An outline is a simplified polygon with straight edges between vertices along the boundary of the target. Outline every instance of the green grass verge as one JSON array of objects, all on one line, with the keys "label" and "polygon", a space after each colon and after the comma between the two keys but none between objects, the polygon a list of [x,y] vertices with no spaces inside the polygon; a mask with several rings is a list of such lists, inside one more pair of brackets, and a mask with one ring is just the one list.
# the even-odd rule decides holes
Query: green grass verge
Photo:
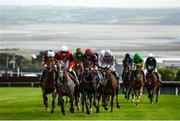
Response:
[{"label": "green grass verge", "polygon": [[[117,109],[115,103],[114,104],[114,110],[112,113],[109,111],[105,111],[102,107],[101,105],[100,109],[100,113],[96,115],[95,111],[90,115],[88,115],[84,112],[79,111],[74,113],[73,114],[69,112],[69,106],[66,107],[66,114],[67,115],[63,116],[60,111],[60,107],[56,105],[55,113],[53,114],[44,110],[44,106],[42,102],[41,89],[39,88],[15,88],[17,87],[11,88],[1,87],[0,90],[0,118],[1,120],[6,119],[10,120],[14,119],[31,120],[40,120],[44,119],[49,120],[71,120],[69,119],[77,120],[110,120],[114,119],[115,120],[122,120],[127,119],[131,120],[148,119],[148,120],[155,119],[161,120],[161,119],[165,120],[169,120],[180,119],[180,114],[179,116],[180,108],[180,97],[178,96],[164,95],[160,95],[158,104],[155,103],[151,105],[148,100],[147,95],[142,95],[140,103],[137,108],[136,106],[131,100],[129,101],[125,100],[123,95],[119,95],[119,100],[121,105],[121,109]],[[49,106],[51,103],[51,97],[49,94]]]}]

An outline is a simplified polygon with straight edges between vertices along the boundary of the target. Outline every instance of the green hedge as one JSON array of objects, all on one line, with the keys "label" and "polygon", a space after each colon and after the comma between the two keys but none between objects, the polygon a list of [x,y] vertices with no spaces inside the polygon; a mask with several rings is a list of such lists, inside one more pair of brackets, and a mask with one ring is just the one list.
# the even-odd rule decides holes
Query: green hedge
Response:
[{"label": "green hedge", "polygon": [[174,81],[176,77],[175,71],[173,69],[165,68],[162,68],[158,69],[158,70],[161,75],[162,81]]},{"label": "green hedge", "polygon": [[176,73],[176,76],[175,81],[180,81],[180,69],[178,69]]}]

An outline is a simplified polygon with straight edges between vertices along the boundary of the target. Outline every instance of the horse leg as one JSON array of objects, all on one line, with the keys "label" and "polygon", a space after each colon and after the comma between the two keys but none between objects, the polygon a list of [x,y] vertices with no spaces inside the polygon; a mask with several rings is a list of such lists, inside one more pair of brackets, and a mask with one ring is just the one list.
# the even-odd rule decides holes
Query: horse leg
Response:
[{"label": "horse leg", "polygon": [[157,87],[156,90],[156,103],[158,103],[158,99],[160,87]]},{"label": "horse leg", "polygon": [[96,109],[97,106],[96,105],[96,99],[97,95],[95,91],[93,94],[94,99],[93,97],[93,105]]},{"label": "horse leg", "polygon": [[89,108],[88,107],[89,103],[87,97],[87,93],[86,93],[84,98],[86,106],[86,110],[87,114],[90,114]]},{"label": "horse leg", "polygon": [[116,92],[116,100],[117,108],[120,108],[119,101],[118,99],[119,87],[117,87]]},{"label": "horse leg", "polygon": [[84,112],[84,106],[85,96],[83,92],[81,99],[82,107],[82,112]]},{"label": "horse leg", "polygon": [[128,88],[126,84],[125,83],[123,88],[124,88],[125,99],[127,99],[127,97],[128,89],[127,91]]},{"label": "horse leg", "polygon": [[[92,96],[93,98],[92,94],[89,93],[89,97],[88,95],[90,104],[89,110],[91,114],[92,112]],[[96,103],[95,106],[96,108]],[[94,105],[94,104],[93,103],[93,105]]]},{"label": "horse leg", "polygon": [[78,112],[80,108],[79,105],[79,96],[80,98],[79,93],[79,91],[76,86],[75,93],[75,104],[77,108],[77,110]]},{"label": "horse leg", "polygon": [[70,108],[70,112],[73,113],[74,113],[75,109],[74,108],[74,99],[72,98],[70,98],[71,107]]},{"label": "horse leg", "polygon": [[127,92],[128,90],[127,100],[129,100],[130,93],[131,91],[129,86],[128,85],[128,89]]},{"label": "horse leg", "polygon": [[48,106],[48,98],[46,93],[44,91],[43,93],[43,99],[45,107],[45,110],[48,111],[49,111]]},{"label": "horse leg", "polygon": [[135,96],[135,92],[134,88],[131,88],[132,101],[134,102],[135,100],[134,101]]},{"label": "horse leg", "polygon": [[138,91],[137,96],[137,104],[140,100],[141,92],[141,87]]},{"label": "horse leg", "polygon": [[111,97],[111,113],[113,110],[113,106],[114,94],[112,94]]},{"label": "horse leg", "polygon": [[63,96],[59,95],[59,99],[58,97],[59,101],[59,103],[61,107],[61,111],[64,116],[65,114],[64,101]]},{"label": "horse leg", "polygon": [[148,93],[148,97],[150,100],[150,86],[148,84],[147,89]]},{"label": "horse leg", "polygon": [[108,108],[109,98],[111,96],[108,95],[106,96],[104,96],[104,102],[105,100],[104,104],[104,108],[107,112]]},{"label": "horse leg", "polygon": [[51,113],[55,112],[54,111],[55,105],[56,96],[56,92],[53,92],[52,97],[52,108]]},{"label": "horse leg", "polygon": [[140,97],[143,93],[143,86],[141,86],[139,93],[139,99]]},{"label": "horse leg", "polygon": [[60,100],[58,95],[58,105],[60,105],[59,99]]},{"label": "horse leg", "polygon": [[98,98],[97,108],[96,113],[99,113],[99,105],[101,97],[101,94],[99,93],[97,98]]},{"label": "horse leg", "polygon": [[[126,94],[126,85],[124,81],[123,82],[123,93]],[[125,98],[126,98],[126,97],[125,96]]]}]

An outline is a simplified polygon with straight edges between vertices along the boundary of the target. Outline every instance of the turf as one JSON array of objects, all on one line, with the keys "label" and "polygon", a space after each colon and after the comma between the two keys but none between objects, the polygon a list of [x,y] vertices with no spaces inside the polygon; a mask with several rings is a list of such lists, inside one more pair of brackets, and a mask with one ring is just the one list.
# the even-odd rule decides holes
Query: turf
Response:
[{"label": "turf", "polygon": [[[94,112],[88,116],[85,112],[77,111],[73,114],[69,112],[69,106],[66,107],[66,115],[64,116],[60,113],[60,109],[59,106],[56,106],[55,113],[53,114],[44,110],[44,106],[42,102],[41,89],[39,88],[19,88],[15,87],[13,88],[1,87],[0,90],[0,119],[3,120],[21,119],[26,120],[44,120],[42,119],[51,120],[57,119],[60,120],[67,120],[71,119],[76,120],[110,120],[114,119],[118,120],[131,119],[129,120],[149,119],[147,120],[155,119],[159,120],[164,119],[162,120],[167,120],[172,119],[170,120],[180,119],[180,114],[179,116],[180,108],[180,98],[179,96],[167,95],[160,95],[158,104],[154,103],[155,104],[149,104],[149,101],[146,94],[142,96],[140,104],[136,107],[136,105],[130,101],[125,100],[123,95],[119,95],[119,100],[121,104],[121,108],[119,109],[118,110],[114,104],[114,110],[112,113],[109,111],[105,111],[101,106],[99,115]],[[49,96],[49,104],[51,104],[51,96]]]}]

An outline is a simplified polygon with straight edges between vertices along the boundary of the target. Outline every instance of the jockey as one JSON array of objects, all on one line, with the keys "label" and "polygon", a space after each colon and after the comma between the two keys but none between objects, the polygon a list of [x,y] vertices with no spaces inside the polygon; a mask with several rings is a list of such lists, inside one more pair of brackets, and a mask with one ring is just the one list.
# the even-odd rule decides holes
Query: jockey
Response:
[{"label": "jockey", "polygon": [[[82,65],[81,67],[81,63],[83,66],[83,61],[84,55],[83,50],[82,52],[81,48],[77,48],[75,53],[73,55],[74,60],[76,69],[78,66],[79,68],[77,69],[80,69],[81,73],[80,71],[80,75],[78,75],[79,77],[78,76],[79,81],[81,81],[81,77],[84,72],[84,69]],[[80,64],[79,66],[77,65]],[[77,72],[76,71],[76,73],[77,73]]]},{"label": "jockey", "polygon": [[82,48],[77,48],[75,54],[74,52],[73,57],[76,61],[76,62],[81,61],[79,62],[83,61],[84,55],[84,54],[81,49]]},{"label": "jockey", "polygon": [[[76,74],[73,69],[75,66],[75,64],[72,53],[71,53],[66,45],[62,45],[64,46],[61,46],[60,51],[57,51],[55,55],[55,60],[58,61],[63,61],[66,65],[66,67],[73,76],[74,77],[73,81],[78,85],[79,85],[79,82],[77,77]],[[57,74],[56,80],[56,82],[59,76],[59,74]]]},{"label": "jockey", "polygon": [[[150,72],[155,71],[156,76],[157,76],[159,82],[161,82],[160,76],[159,71],[158,73],[156,66],[157,68],[157,63],[155,58],[153,54],[151,53],[150,53],[146,60],[146,63],[145,63],[147,71]],[[151,67],[153,68],[150,68]]]},{"label": "jockey", "polygon": [[103,68],[108,68],[112,71],[114,76],[116,77],[118,84],[120,84],[120,80],[118,79],[120,79],[118,73],[116,72],[115,65],[115,58],[112,52],[108,49],[104,50],[102,50],[99,54],[98,59],[98,63],[99,67],[105,69]]},{"label": "jockey", "polygon": [[125,58],[123,60],[123,66],[125,69],[126,65],[126,64],[130,65],[131,69],[132,67],[132,58],[131,58],[129,53],[128,52],[125,56]]},{"label": "jockey", "polygon": [[54,60],[55,52],[52,50],[47,50],[46,52],[45,50],[44,56],[42,62],[41,62],[44,68],[44,69],[41,76],[40,81],[40,86],[42,86],[42,82],[43,82],[45,75],[46,77],[47,70],[49,67],[50,66],[54,68],[56,68],[55,61]]},{"label": "jockey", "polygon": [[[133,75],[136,74],[134,72],[138,69],[135,67],[140,66],[138,67],[143,67],[144,60],[142,55],[141,55],[137,53],[136,53],[133,58],[134,66],[134,70],[131,76],[131,78],[132,78],[137,75]],[[143,70],[142,69],[143,75],[143,79],[146,81],[145,75]]]},{"label": "jockey", "polygon": [[98,63],[98,59],[96,54],[91,51],[91,49],[86,49],[85,51],[84,58],[84,62],[86,60],[90,61],[93,65],[93,69],[96,70],[97,70]]},{"label": "jockey", "polygon": [[100,84],[102,81],[102,76],[100,72],[98,70],[98,54],[96,52],[92,52],[92,50],[88,48],[88,49],[85,50],[84,61],[90,61],[93,65],[93,69],[95,73],[97,76],[96,76],[98,81],[99,81]]},{"label": "jockey", "polygon": [[134,65],[134,69],[135,69],[137,64],[141,64],[143,67],[144,60],[142,56],[140,54],[136,53],[133,58]]}]

